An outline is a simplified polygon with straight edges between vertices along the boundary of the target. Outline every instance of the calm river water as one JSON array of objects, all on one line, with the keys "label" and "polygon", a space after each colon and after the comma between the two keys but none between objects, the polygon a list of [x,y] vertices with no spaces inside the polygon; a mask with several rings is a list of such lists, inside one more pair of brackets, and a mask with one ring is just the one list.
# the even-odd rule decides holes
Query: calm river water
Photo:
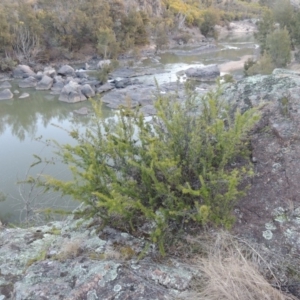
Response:
[{"label": "calm river water", "polygon": [[[50,192],[44,195],[40,195],[40,190],[31,191],[30,186],[18,183],[26,178],[27,173],[35,176],[40,173],[50,174],[63,179],[71,178],[67,167],[58,163],[49,166],[44,170],[42,165],[38,165],[32,168],[29,166],[35,161],[34,154],[50,159],[55,157],[54,148],[43,143],[48,139],[55,140],[61,143],[75,143],[70,136],[63,130],[57,126],[67,129],[77,126],[83,131],[89,124],[89,117],[80,116],[73,114],[74,110],[84,106],[90,106],[89,102],[69,105],[58,101],[58,96],[52,95],[47,92],[25,89],[31,97],[23,99],[18,99],[17,94],[13,100],[0,101],[0,221],[17,223],[24,220],[26,211],[25,207],[26,201],[31,200],[31,206],[38,210],[45,207],[52,207],[60,209],[72,209],[79,205],[67,197],[63,198],[57,194]],[[218,43],[218,51],[196,55],[183,55],[163,54],[160,61],[164,66],[166,73],[155,76],[159,83],[177,80],[176,72],[186,68],[191,65],[204,65],[215,63],[219,64],[232,60],[237,60],[244,55],[252,55],[256,47],[252,37],[247,36],[231,37]],[[105,118],[114,116],[112,111],[103,106],[103,114]],[[139,79],[146,81],[154,81],[153,75]],[[20,90],[17,86],[17,82],[11,82],[13,86],[12,91],[16,89]],[[147,61],[144,66],[147,67]],[[237,72],[242,74],[241,70]]]}]

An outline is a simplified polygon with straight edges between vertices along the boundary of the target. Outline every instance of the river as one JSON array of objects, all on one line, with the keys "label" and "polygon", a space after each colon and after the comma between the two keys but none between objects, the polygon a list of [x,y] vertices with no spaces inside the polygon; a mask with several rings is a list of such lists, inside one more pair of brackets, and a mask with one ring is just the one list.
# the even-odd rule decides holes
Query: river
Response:
[{"label": "river", "polygon": [[[29,98],[0,101],[0,221],[14,223],[23,222],[29,209],[35,209],[35,222],[39,222],[39,212],[46,207],[71,210],[79,204],[66,197],[62,197],[52,192],[42,195],[39,189],[32,189],[32,186],[18,183],[26,178],[27,174],[34,176],[41,173],[49,174],[62,179],[71,178],[66,166],[62,165],[56,160],[55,149],[45,141],[53,139],[60,143],[75,143],[64,129],[69,129],[76,125],[83,131],[89,124],[89,117],[75,115],[73,111],[82,107],[90,106],[90,102],[83,102],[76,104],[68,104],[58,101],[58,96],[50,95],[49,92],[26,89],[30,96]],[[253,38],[249,34],[240,36],[230,36],[218,43],[217,50],[204,53],[193,53],[192,48],[180,49],[180,54],[165,53],[161,55],[160,65],[148,59],[143,63],[146,69],[149,66],[163,68],[165,71],[154,76],[159,83],[177,81],[177,72],[185,69],[192,65],[204,65],[215,63],[222,66],[230,61],[236,61],[247,55],[253,55],[256,47]],[[35,161],[34,154],[56,161],[54,165],[48,165],[45,170],[43,163],[30,168],[31,164]],[[114,112],[103,105],[103,114],[105,118],[112,117]],[[142,82],[153,81],[154,75],[139,78]],[[12,91],[19,89],[16,82],[12,81]],[[242,74],[240,66],[231,73]],[[187,53],[181,53],[183,49]]]}]

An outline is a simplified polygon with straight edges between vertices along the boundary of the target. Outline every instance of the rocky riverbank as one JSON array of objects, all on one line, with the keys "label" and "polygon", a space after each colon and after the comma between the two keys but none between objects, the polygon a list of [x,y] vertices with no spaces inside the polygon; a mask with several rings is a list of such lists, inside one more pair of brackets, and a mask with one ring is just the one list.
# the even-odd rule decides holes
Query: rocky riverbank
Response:
[{"label": "rocky riverbank", "polygon": [[[134,237],[126,233],[122,233],[107,227],[102,230],[100,220],[83,220],[70,217],[64,222],[54,222],[44,226],[26,229],[12,229],[1,227],[0,232],[0,299],[109,299],[113,298],[148,299],[193,299],[183,295],[190,290],[195,279],[200,278],[199,271],[192,262],[188,264],[171,255],[165,260],[157,261],[157,250],[151,246],[145,253],[145,257],[138,262],[137,258],[143,251],[146,240]],[[233,233],[246,244],[255,242],[260,245],[260,257],[269,264],[270,271],[268,279],[274,286],[285,291],[290,296],[275,299],[300,299],[299,265],[300,237],[299,225],[300,213],[299,180],[300,141],[299,137],[300,119],[299,94],[300,90],[300,73],[276,68],[272,75],[250,77],[225,85],[222,97],[229,102],[234,109],[246,110],[252,107],[259,107],[262,115],[261,119],[251,134],[251,156],[254,167],[254,176],[245,180],[244,184],[249,186],[245,197],[240,200],[234,211],[236,222],[233,228]]]},{"label": "rocky riverbank", "polygon": [[[134,53],[128,52],[121,60],[121,66],[109,75],[109,79],[108,83],[99,79],[94,75],[103,67],[102,64],[109,64],[109,61],[101,60],[86,56],[86,60],[81,62],[82,69],[76,70],[69,65],[60,63],[45,67],[40,65],[36,65],[32,68],[26,65],[20,65],[15,68],[10,77],[1,75],[0,96],[0,100],[16,99],[18,98],[22,99],[30,96],[29,89],[44,90],[46,93],[57,94],[60,101],[71,103],[81,102],[97,95],[101,95],[104,103],[111,108],[116,108],[120,105],[125,105],[129,96],[132,100],[132,105],[142,105],[141,111],[146,115],[154,114],[153,101],[157,88],[153,81],[149,84],[139,80],[146,76],[154,76],[166,72],[160,62],[160,58],[159,54],[167,52],[177,55],[198,55],[202,53],[213,52],[217,51],[216,42],[212,39],[206,39],[200,32],[198,28],[183,28],[182,31],[186,33],[189,37],[188,41],[183,41],[177,33],[172,34],[169,38],[169,44],[167,49],[161,50],[157,53],[154,44],[141,48],[138,58]],[[239,61],[235,61],[223,63],[218,66],[198,67],[180,71],[178,74],[180,78],[190,77],[202,81],[214,81],[220,74],[220,72],[227,73],[237,69],[243,68],[243,63],[251,56],[244,56]],[[226,28],[221,27],[217,29],[221,35],[242,33],[245,34],[252,34],[255,29],[255,22],[251,20],[230,23]],[[168,84],[166,83],[160,85],[161,92],[183,90],[183,85],[174,85],[174,81]],[[142,60],[148,59],[158,64],[154,67],[148,67],[142,66]],[[18,84],[19,89],[11,91],[9,80],[16,80]],[[204,92],[207,91],[207,85],[202,85],[199,90]],[[80,114],[87,113],[89,109],[83,109]],[[191,47],[190,51],[182,47]],[[128,62],[132,62],[132,66],[127,65]]]},{"label": "rocky riverbank", "polygon": [[[13,71],[12,75],[14,80],[18,81],[18,86],[22,91],[29,88],[37,90],[42,90],[49,93],[58,95],[58,100],[69,104],[85,101],[88,99],[104,93],[102,100],[108,107],[116,109],[121,105],[127,105],[128,97],[131,99],[131,105],[134,107],[138,105],[141,106],[141,110],[146,116],[155,114],[153,106],[155,95],[158,91],[154,82],[149,84],[141,82],[139,78],[160,73],[159,69],[148,69],[136,67],[132,68],[125,67],[119,68],[110,74],[108,83],[103,82],[92,75],[96,71],[89,72],[89,70],[76,70],[68,65],[63,65],[57,70],[51,67],[45,67],[43,71],[38,71],[36,74],[28,65],[18,65]],[[184,70],[181,75],[201,81],[213,81],[220,76],[220,71],[217,65],[211,65]],[[0,85],[0,100],[7,100],[15,98],[25,98],[25,93],[19,94],[20,90],[10,91],[11,85],[7,79]],[[159,92],[164,93],[178,91],[181,98],[184,88],[182,84],[172,82],[165,84],[161,84]],[[207,89],[207,84],[203,90],[203,93]],[[83,110],[79,113],[83,114],[83,111],[88,112],[88,110]]]}]

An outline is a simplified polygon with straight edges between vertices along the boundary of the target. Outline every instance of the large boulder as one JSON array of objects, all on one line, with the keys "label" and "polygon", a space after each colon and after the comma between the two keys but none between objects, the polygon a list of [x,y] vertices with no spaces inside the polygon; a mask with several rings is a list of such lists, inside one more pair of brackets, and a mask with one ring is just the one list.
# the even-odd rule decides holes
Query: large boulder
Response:
[{"label": "large boulder", "polygon": [[76,77],[75,78],[71,76],[67,76],[65,79],[65,82],[68,83],[72,81],[73,82],[77,82],[75,83],[81,84],[81,79]]},{"label": "large boulder", "polygon": [[36,81],[38,80],[34,77],[31,76],[19,82],[18,86],[21,88],[31,88],[36,86],[38,81]]},{"label": "large boulder", "polygon": [[28,77],[37,75],[35,73],[29,66],[25,65],[18,65],[13,71],[13,77],[19,79],[27,78]]},{"label": "large boulder", "polygon": [[54,92],[52,93],[58,94],[56,93],[60,94],[60,93],[64,87],[65,86],[64,82],[56,82],[52,85],[51,90],[52,91]]},{"label": "large boulder", "polygon": [[95,90],[101,85],[101,81],[97,80],[88,80],[84,83],[88,84]]},{"label": "large boulder", "polygon": [[36,81],[40,81],[43,77],[44,75],[42,71],[38,71],[34,77],[38,80]]},{"label": "large boulder", "polygon": [[220,77],[220,71],[217,65],[215,64],[211,64],[213,65],[209,65],[197,68],[193,67],[186,70],[185,73],[187,77],[196,79],[202,81],[208,81],[215,80],[219,75]]},{"label": "large boulder", "polygon": [[85,79],[89,77],[88,76],[87,73],[83,70],[76,70],[75,74],[77,75],[75,76],[81,79]]},{"label": "large boulder", "polygon": [[11,89],[5,89],[1,91],[0,92],[0,100],[5,100],[12,99],[13,97],[13,93],[9,90]]},{"label": "large boulder", "polygon": [[46,75],[52,78],[54,78],[55,75],[56,77],[56,70],[52,67],[45,67],[43,73],[43,75]]},{"label": "large boulder", "polygon": [[88,98],[94,97],[95,96],[95,92],[89,84],[86,84],[82,86],[81,89],[81,93],[87,97]]},{"label": "large boulder", "polygon": [[59,97],[59,101],[61,101],[69,103],[74,103],[87,100],[87,98],[82,94],[81,89],[82,88],[77,82],[71,81],[66,85],[64,86],[61,92]]},{"label": "large boulder", "polygon": [[50,77],[46,75],[44,75],[42,79],[38,82],[36,86],[36,90],[48,90],[52,87],[53,83],[53,78]]},{"label": "large boulder", "polygon": [[57,75],[55,76],[54,76],[53,80],[54,78],[54,83],[61,82],[63,82],[64,84],[65,80],[62,76],[58,75]]},{"label": "large boulder", "polygon": [[97,93],[103,93],[111,90],[115,88],[115,85],[111,83],[108,82],[98,88],[97,91]]},{"label": "large boulder", "polygon": [[71,66],[67,65],[63,65],[58,71],[57,73],[58,75],[67,76],[71,76],[71,77],[75,76],[75,71]]},{"label": "large boulder", "polygon": [[98,69],[102,69],[103,67],[108,66],[111,64],[111,60],[102,60],[98,62],[97,67]]},{"label": "large boulder", "polygon": [[0,84],[0,88],[11,88],[12,86],[8,81],[4,81],[4,82]]}]

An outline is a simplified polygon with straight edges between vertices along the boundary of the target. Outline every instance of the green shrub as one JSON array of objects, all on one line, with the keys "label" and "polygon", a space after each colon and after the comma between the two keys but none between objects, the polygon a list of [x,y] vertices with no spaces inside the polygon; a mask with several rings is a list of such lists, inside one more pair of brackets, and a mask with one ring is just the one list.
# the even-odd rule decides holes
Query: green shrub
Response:
[{"label": "green shrub", "polygon": [[252,58],[248,58],[246,62],[244,64],[244,68],[243,66],[244,71],[244,75],[247,76],[249,76],[248,71],[252,66],[256,64],[255,60]]},{"label": "green shrub", "polygon": [[203,12],[203,18],[201,22],[200,20],[200,24],[199,26],[202,34],[206,37],[210,36],[213,37],[217,37],[216,34],[217,34],[215,30],[215,25],[219,24],[220,20],[220,16],[219,11],[218,11],[214,9],[209,9]]},{"label": "green shrub", "polygon": [[11,71],[17,64],[16,61],[15,61],[11,58],[9,57],[5,57],[7,58],[0,58],[0,71],[3,72]]},{"label": "green shrub", "polygon": [[266,48],[271,57],[272,61],[276,67],[286,67],[289,62],[290,64],[291,58],[291,42],[289,34],[287,29],[285,28],[283,29],[279,29],[275,31],[267,36],[266,44]]},{"label": "green shrub", "polygon": [[127,107],[121,107],[115,122],[105,122],[101,115],[101,104],[94,102],[95,115],[93,127],[87,129],[83,135],[75,129],[69,133],[77,142],[77,146],[60,145],[58,153],[73,172],[73,180],[65,182],[48,176],[42,184],[48,189],[51,188],[72,196],[77,200],[87,204],[87,209],[81,213],[86,217],[100,216],[106,224],[135,232],[146,222],[151,229],[150,235],[151,241],[158,244],[163,255],[166,236],[170,237],[180,229],[184,229],[189,224],[197,223],[204,224],[208,222],[217,225],[230,226],[234,220],[231,213],[234,205],[243,192],[238,187],[244,175],[251,173],[249,160],[240,167],[235,166],[237,160],[241,161],[241,157],[247,156],[247,133],[259,118],[257,112],[252,109],[242,114],[238,110],[234,115],[230,113],[230,107],[219,98],[220,89],[201,98],[187,89],[186,100],[179,102],[174,95],[162,96],[158,93],[155,105],[157,115],[150,124],[138,110]]},{"label": "green shrub", "polygon": [[289,0],[276,0],[273,6],[273,10],[274,18],[275,22],[280,24],[280,28],[287,28],[287,29],[291,35],[294,19],[294,15],[295,15],[293,6]]},{"label": "green shrub", "polygon": [[252,60],[248,60],[244,65],[244,69],[245,75],[250,76],[259,74],[266,75],[271,74],[275,67],[275,66],[272,61],[272,59],[269,53],[267,52],[265,52],[260,58],[257,62],[255,62]]},{"label": "green shrub", "polygon": [[221,77],[224,81],[226,83],[234,83],[235,82],[234,77],[230,74],[226,74]]},{"label": "green shrub", "polygon": [[119,61],[114,59],[115,60],[111,60],[110,64],[107,64],[102,67],[101,70],[98,71],[96,75],[98,80],[103,84],[107,82],[109,76],[109,72],[110,73],[116,69],[119,65]]},{"label": "green shrub", "polygon": [[268,10],[265,10],[261,19],[257,24],[257,32],[254,33],[254,35],[257,41],[259,42],[260,46],[260,51],[262,55],[266,49],[266,41],[267,35],[273,32],[275,28],[274,21],[274,17],[272,11]]},{"label": "green shrub", "polygon": [[159,19],[153,24],[154,40],[156,46],[156,50],[160,50],[167,46],[169,43],[168,33],[170,30],[170,28],[163,19]]},{"label": "green shrub", "polygon": [[113,30],[108,28],[103,28],[105,29],[100,28],[98,34],[98,41],[97,48],[98,52],[102,55],[104,59],[111,58],[116,58],[119,53],[119,44],[116,40],[115,34]]}]

